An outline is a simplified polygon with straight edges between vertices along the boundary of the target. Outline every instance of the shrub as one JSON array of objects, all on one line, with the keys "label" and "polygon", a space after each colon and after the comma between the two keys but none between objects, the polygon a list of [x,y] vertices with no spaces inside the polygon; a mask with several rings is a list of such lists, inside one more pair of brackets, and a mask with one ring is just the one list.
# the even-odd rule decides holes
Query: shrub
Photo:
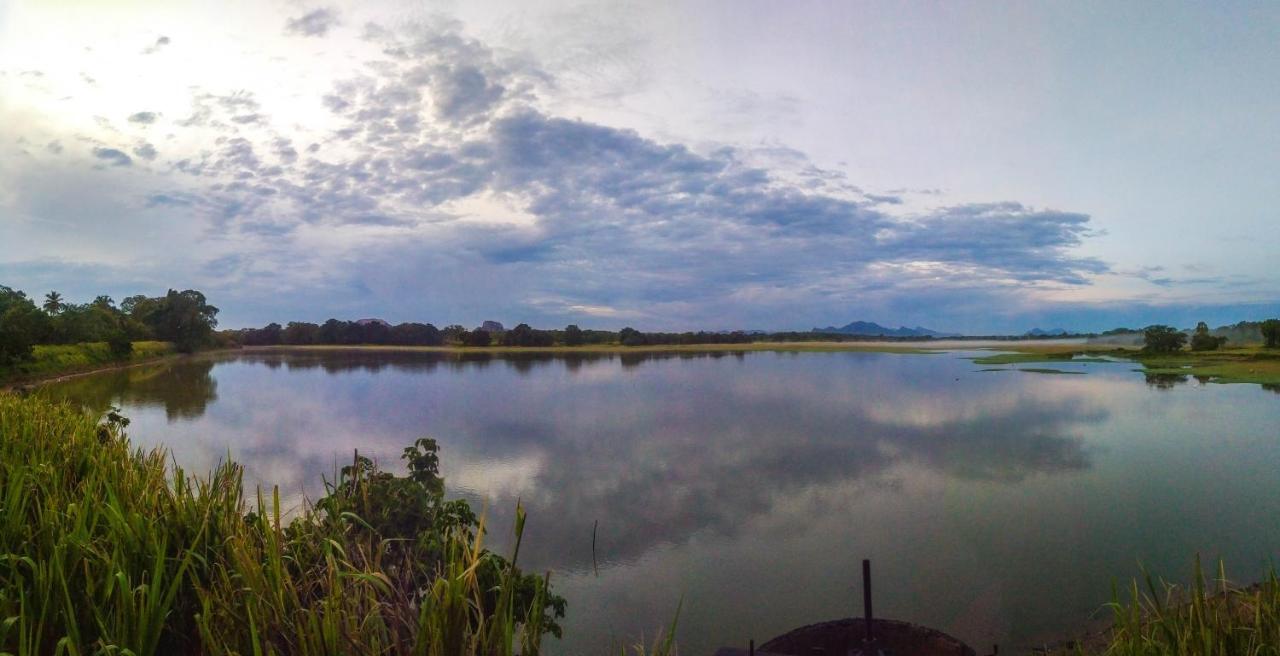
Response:
[{"label": "shrub", "polygon": [[1216,350],[1228,341],[1226,337],[1222,337],[1211,335],[1208,327],[1205,322],[1199,322],[1190,341],[1190,346],[1193,351],[1209,351]]}]

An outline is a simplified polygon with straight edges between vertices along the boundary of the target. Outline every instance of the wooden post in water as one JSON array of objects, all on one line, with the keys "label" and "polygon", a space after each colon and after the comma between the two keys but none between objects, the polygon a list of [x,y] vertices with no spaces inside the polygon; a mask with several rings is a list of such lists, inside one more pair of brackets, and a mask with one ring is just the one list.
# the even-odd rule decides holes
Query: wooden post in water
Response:
[{"label": "wooden post in water", "polygon": [[873,619],[871,579],[870,559],[863,559],[862,564],[863,598],[865,625],[865,641],[872,642],[875,638]]}]

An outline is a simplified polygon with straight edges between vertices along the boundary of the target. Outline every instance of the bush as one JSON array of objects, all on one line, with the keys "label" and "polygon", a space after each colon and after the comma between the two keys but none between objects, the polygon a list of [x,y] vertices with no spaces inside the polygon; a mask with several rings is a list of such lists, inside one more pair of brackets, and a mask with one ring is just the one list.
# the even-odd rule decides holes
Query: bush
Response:
[{"label": "bush", "polygon": [[1211,335],[1208,327],[1205,322],[1199,322],[1190,341],[1190,346],[1193,351],[1209,351],[1216,350],[1228,341],[1226,337],[1222,337]]},{"label": "bush", "polygon": [[119,359],[127,359],[131,357],[133,349],[133,343],[122,330],[110,336],[107,340],[107,344],[112,357]]}]

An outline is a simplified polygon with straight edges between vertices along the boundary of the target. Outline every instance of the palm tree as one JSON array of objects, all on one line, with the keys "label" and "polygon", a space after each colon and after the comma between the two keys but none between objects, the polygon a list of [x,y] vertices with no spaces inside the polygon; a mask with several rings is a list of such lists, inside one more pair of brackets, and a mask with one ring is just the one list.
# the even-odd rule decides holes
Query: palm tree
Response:
[{"label": "palm tree", "polygon": [[55,291],[52,291],[45,295],[45,301],[42,308],[49,314],[56,314],[63,309],[64,305],[62,301],[63,299],[62,295]]}]

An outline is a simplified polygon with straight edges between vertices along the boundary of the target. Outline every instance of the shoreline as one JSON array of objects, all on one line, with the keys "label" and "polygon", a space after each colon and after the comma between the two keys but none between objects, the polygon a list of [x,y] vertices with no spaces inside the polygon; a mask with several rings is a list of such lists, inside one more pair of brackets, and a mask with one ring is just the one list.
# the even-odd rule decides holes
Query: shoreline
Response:
[{"label": "shoreline", "polygon": [[1139,349],[1074,340],[989,340],[875,341],[848,341],[755,342],[732,344],[675,344],[628,346],[617,344],[593,344],[577,346],[499,346],[474,347],[450,345],[432,346],[360,344],[346,345],[268,345],[210,349],[188,354],[171,352],[140,359],[14,377],[0,382],[0,392],[59,382],[75,378],[162,362],[171,359],[203,357],[240,353],[337,353],[342,352],[433,353],[457,356],[479,355],[502,356],[521,355],[607,355],[689,353],[736,353],[759,352],[790,353],[853,352],[930,355],[959,351],[986,352],[992,354],[968,358],[976,364],[997,366],[1064,363],[1076,356],[1107,356],[1139,366],[1133,371],[1153,377],[1193,377],[1216,384],[1255,384],[1271,389],[1280,384],[1280,352],[1259,347],[1242,347],[1200,352],[1186,351],[1168,354],[1145,354]]},{"label": "shoreline", "polygon": [[173,352],[144,358],[137,360],[121,361],[102,366],[96,365],[89,369],[78,369],[74,368],[32,376],[22,376],[0,382],[0,392],[8,392],[55,383],[96,374],[154,364],[172,359],[174,360],[230,351],[234,349],[217,349],[209,351],[202,351],[194,353],[181,353]]}]

